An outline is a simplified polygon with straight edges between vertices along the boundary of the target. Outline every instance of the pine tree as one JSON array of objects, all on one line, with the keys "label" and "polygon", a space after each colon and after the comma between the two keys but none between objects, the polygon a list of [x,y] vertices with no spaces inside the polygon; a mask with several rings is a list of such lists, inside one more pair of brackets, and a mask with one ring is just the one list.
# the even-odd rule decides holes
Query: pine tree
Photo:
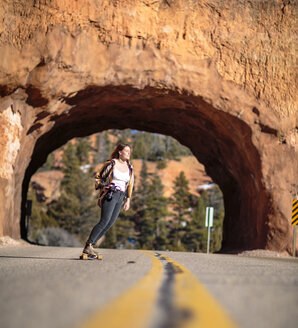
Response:
[{"label": "pine tree", "polygon": [[107,131],[96,134],[98,135],[97,136],[97,140],[96,151],[94,155],[94,164],[104,163],[109,157],[112,150],[113,145],[111,143],[109,137],[112,133]]},{"label": "pine tree", "polygon": [[216,186],[208,191],[203,191],[201,195],[198,199],[197,205],[192,214],[192,221],[187,225],[186,229],[186,233],[183,237],[182,241],[187,249],[190,251],[197,251],[206,252],[207,248],[207,227],[205,227],[205,219],[206,207],[214,206],[214,211],[213,226],[211,230],[210,252],[214,252],[219,250],[221,246],[222,234],[222,226],[224,214],[224,210],[223,203],[222,194],[218,186],[214,185]]},{"label": "pine tree", "polygon": [[116,238],[116,242],[113,247],[122,248],[133,248],[131,243],[128,241],[133,240],[135,240],[136,236],[135,235],[134,225],[132,221],[127,216],[127,212],[121,212],[118,219],[113,227],[115,231]]},{"label": "pine tree", "polygon": [[209,204],[208,195],[206,191],[203,191],[201,195],[198,199],[197,205],[192,214],[192,218],[198,222],[200,228],[201,227],[205,227],[205,215],[206,207],[210,205]]},{"label": "pine tree", "polygon": [[147,163],[144,159],[142,162],[142,165],[140,173],[140,180],[139,185],[137,190],[136,199],[136,203],[135,203],[138,207],[139,210],[144,211],[146,203],[146,199],[148,195],[149,189],[149,180],[148,182],[149,177],[147,165]]},{"label": "pine tree", "polygon": [[157,134],[153,134],[153,138],[152,153],[152,158],[154,158],[156,160],[161,160],[163,159],[165,155],[165,151],[164,136]]},{"label": "pine tree", "polygon": [[55,164],[54,154],[52,153],[50,153],[47,158],[46,163],[42,166],[41,170],[48,171],[52,170],[54,168]]},{"label": "pine tree", "polygon": [[102,248],[111,248],[111,249],[115,248],[117,241],[117,235],[116,222],[108,231],[104,237],[104,239],[100,246]]},{"label": "pine tree", "polygon": [[208,203],[208,196],[205,190],[202,194],[198,199],[197,204],[192,213],[192,219],[186,227],[186,232],[183,237],[182,241],[188,251],[192,251],[197,252],[202,251],[206,251],[207,230],[205,227],[205,209]]},{"label": "pine tree", "polygon": [[146,134],[143,132],[138,131],[134,139],[133,148],[133,150],[134,158],[138,159],[142,159],[147,160],[148,156],[148,152],[149,146],[150,145],[146,144]]},{"label": "pine tree", "polygon": [[210,188],[209,197],[209,202],[210,206],[214,207],[214,216],[212,232],[211,236],[210,249],[211,252],[215,252],[220,250],[222,241],[223,226],[224,212],[223,196],[221,191],[217,184],[211,190]]},{"label": "pine tree", "polygon": [[146,198],[144,215],[141,220],[140,227],[140,232],[139,243],[141,248],[152,249],[160,249],[164,248],[167,243],[167,233],[163,227],[164,224],[162,220],[166,217],[168,213],[167,206],[168,201],[163,195],[163,186],[160,178],[156,173],[151,177],[151,182],[148,189],[148,194]]},{"label": "pine tree", "polygon": [[80,169],[80,163],[76,151],[76,146],[70,142],[64,151],[63,160],[63,167],[64,177],[61,183],[61,194],[58,200],[49,205],[49,209],[48,213],[55,218],[60,227],[71,233],[78,235],[82,241],[85,241],[93,225],[97,222],[98,218],[95,195],[93,188],[93,181],[91,169],[85,172]]},{"label": "pine tree", "polygon": [[190,205],[190,199],[191,195],[189,191],[188,180],[187,180],[183,171],[181,171],[179,175],[174,182],[174,193],[171,199],[171,203],[173,207],[174,213],[172,222],[173,226],[172,233],[172,244],[174,248],[178,250],[183,249],[183,244],[182,246],[181,240],[185,232],[184,227],[187,225],[190,218],[190,211],[189,213]]},{"label": "pine tree", "polygon": [[172,203],[174,207],[174,211],[176,212],[178,216],[182,218],[189,215],[188,211],[190,206],[190,197],[191,195],[189,191],[189,182],[186,178],[185,174],[182,170],[177,178],[176,176],[176,178],[174,182],[174,193],[172,197]]},{"label": "pine tree", "polygon": [[84,165],[88,164],[90,160],[89,158],[89,154],[92,148],[89,136],[84,138],[80,138],[76,139],[76,144],[75,146],[76,150],[76,154],[75,154],[78,159],[80,165]]},{"label": "pine tree", "polygon": [[33,242],[37,242],[37,235],[38,231],[44,228],[49,227],[58,227],[58,223],[54,220],[54,218],[48,215],[47,212],[47,208],[46,204],[38,201],[36,195],[35,191],[33,190],[32,186],[30,186],[27,198],[32,201],[32,207],[31,214],[29,218],[28,235],[28,239]]},{"label": "pine tree", "polygon": [[170,140],[167,140],[167,158],[173,160],[180,160],[179,151],[179,150],[181,146],[175,139],[171,138]]},{"label": "pine tree", "polygon": [[[120,213],[121,220],[125,220],[129,219],[133,224],[134,234],[129,236],[129,238],[136,239],[138,234],[140,233],[141,227],[144,220],[146,205],[146,200],[148,195],[149,187],[149,176],[147,168],[147,164],[145,160],[143,160],[141,169],[140,174],[140,180],[138,184],[138,188],[134,187],[133,200],[131,204],[131,208],[128,212]],[[136,181],[137,179],[136,175],[135,177]]]},{"label": "pine tree", "polygon": [[127,144],[129,143],[130,135],[130,130],[128,129],[123,129],[125,130],[120,130],[119,137],[117,143],[122,143]]}]

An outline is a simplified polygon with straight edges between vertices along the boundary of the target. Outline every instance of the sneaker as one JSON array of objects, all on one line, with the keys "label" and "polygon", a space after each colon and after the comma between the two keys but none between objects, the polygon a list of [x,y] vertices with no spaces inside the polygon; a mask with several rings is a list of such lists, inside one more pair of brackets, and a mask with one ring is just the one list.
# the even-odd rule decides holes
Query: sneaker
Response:
[{"label": "sneaker", "polygon": [[90,243],[86,243],[84,250],[83,248],[83,253],[91,256],[96,256],[97,258],[98,254],[96,251],[95,253],[95,251],[92,244]]}]

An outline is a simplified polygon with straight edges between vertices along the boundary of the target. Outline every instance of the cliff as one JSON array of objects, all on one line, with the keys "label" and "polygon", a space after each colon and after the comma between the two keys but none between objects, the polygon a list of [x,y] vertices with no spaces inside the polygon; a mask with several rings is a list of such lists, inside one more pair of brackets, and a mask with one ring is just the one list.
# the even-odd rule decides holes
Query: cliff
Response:
[{"label": "cliff", "polygon": [[84,136],[110,128],[131,128],[171,135],[189,147],[224,193],[225,211],[223,249],[266,248],[272,250],[291,251],[292,229],[290,222],[292,200],[297,192],[297,113],[295,73],[295,35],[293,31],[297,14],[297,5],[291,1],[279,0],[267,1],[171,0],[163,1],[109,0],[94,1],[48,0],[3,0],[0,6],[0,129],[1,133],[0,142],[0,235],[7,234],[14,237],[26,236],[24,217],[27,190],[31,175],[43,164],[49,153],[74,137]]}]

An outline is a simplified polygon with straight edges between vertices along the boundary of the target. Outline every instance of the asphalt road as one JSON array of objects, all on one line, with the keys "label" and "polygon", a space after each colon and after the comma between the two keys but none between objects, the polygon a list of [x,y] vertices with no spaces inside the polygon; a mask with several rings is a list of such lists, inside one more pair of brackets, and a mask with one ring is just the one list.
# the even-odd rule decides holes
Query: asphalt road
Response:
[{"label": "asphalt road", "polygon": [[[182,271],[188,269],[216,300],[219,307],[232,318],[238,327],[293,328],[298,326],[298,260],[294,259],[239,257],[241,256],[171,252],[151,252],[151,257],[139,251],[131,250],[102,250],[103,261],[95,260],[83,261],[78,259],[82,249],[29,246],[31,247],[0,247],[0,317],[2,328],[33,328],[37,327],[50,328],[86,327],[85,322],[96,313],[100,313],[98,327],[109,328],[109,324],[101,322],[101,313],[108,304],[112,304],[110,317],[119,316],[121,311],[112,303],[124,293],[128,293],[126,300],[121,302],[130,303],[132,293],[127,292],[134,288],[134,293],[141,304],[141,297],[149,297],[155,293],[153,285],[158,283],[155,308],[150,315],[146,326],[152,328],[161,328],[184,327],[183,322],[175,320],[175,297],[183,299],[183,295],[178,297],[175,288],[176,280],[183,276]],[[188,298],[193,303],[209,304],[203,294],[193,295]],[[137,283],[144,280],[145,276],[151,278],[146,290],[141,294]],[[123,316],[121,327],[131,327]],[[158,263],[162,263],[161,276],[157,272]],[[174,260],[174,264],[164,259],[161,255]],[[186,282],[193,283],[186,273]],[[183,294],[184,286],[178,292]],[[207,317],[213,315],[206,312]],[[157,270],[154,275],[152,268]],[[193,288],[193,294],[198,289]]]}]

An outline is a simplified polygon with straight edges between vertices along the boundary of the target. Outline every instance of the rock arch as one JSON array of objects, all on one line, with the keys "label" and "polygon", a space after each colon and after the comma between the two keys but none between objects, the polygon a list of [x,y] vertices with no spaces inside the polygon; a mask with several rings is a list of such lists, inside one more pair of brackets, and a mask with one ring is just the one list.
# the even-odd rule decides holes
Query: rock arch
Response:
[{"label": "rock arch", "polygon": [[[219,3],[188,1],[188,8],[180,1],[155,2],[151,4],[121,1],[102,1],[100,8],[88,0],[74,4],[70,1],[37,1],[32,5],[25,1],[18,1],[19,6],[8,6],[5,13],[4,26],[11,17],[16,20],[15,29],[1,34],[0,51],[4,56],[0,68],[0,114],[2,138],[0,181],[3,187],[0,194],[1,222],[0,233],[19,237],[22,196],[24,201],[31,174],[45,161],[47,154],[73,137],[86,135],[110,128],[133,128],[171,135],[189,147],[224,193],[225,211],[223,246],[224,250],[235,249],[264,248],[288,252],[291,247],[291,229],[290,222],[291,200],[297,188],[297,167],[294,99],[295,89],[290,68],[284,72],[272,62],[270,56],[264,61],[253,42],[240,46],[248,37],[236,29],[232,22],[238,21],[238,27],[253,23],[252,29],[262,30],[267,13],[282,27],[273,37],[277,40],[288,32],[294,9],[289,4],[282,9],[274,2],[270,8],[258,8],[260,1],[248,7],[236,1],[224,6]],[[273,79],[264,84],[264,79],[277,73],[281,76],[285,73],[288,79]],[[269,55],[279,50],[273,42],[268,44]],[[244,13],[255,20],[243,21]],[[283,91],[286,86],[288,93],[282,91],[276,94],[276,87]],[[260,11],[266,16],[254,17]],[[280,51],[281,58],[289,56]],[[23,27],[23,33],[17,33]],[[279,20],[281,16],[288,19]]]},{"label": "rock arch", "polygon": [[[264,248],[267,231],[266,222],[262,219],[267,214],[264,205],[267,201],[265,189],[261,180],[261,168],[259,155],[251,140],[251,129],[239,119],[228,114],[215,109],[199,97],[187,95],[163,89],[147,88],[140,90],[129,86],[109,87],[100,87],[92,86],[78,92],[75,96],[63,98],[64,102],[72,106],[70,112],[51,118],[55,123],[50,130],[38,138],[35,144],[30,163],[26,171],[23,187],[23,200],[26,199],[27,188],[32,174],[41,166],[50,152],[62,145],[73,137],[88,135],[109,128],[131,128],[170,135],[189,147],[197,157],[206,167],[208,173],[224,192],[226,213],[224,233],[224,246],[239,249],[254,247]],[[29,132],[32,133],[41,126],[37,120]],[[257,200],[254,196],[257,192],[259,196]]]}]

